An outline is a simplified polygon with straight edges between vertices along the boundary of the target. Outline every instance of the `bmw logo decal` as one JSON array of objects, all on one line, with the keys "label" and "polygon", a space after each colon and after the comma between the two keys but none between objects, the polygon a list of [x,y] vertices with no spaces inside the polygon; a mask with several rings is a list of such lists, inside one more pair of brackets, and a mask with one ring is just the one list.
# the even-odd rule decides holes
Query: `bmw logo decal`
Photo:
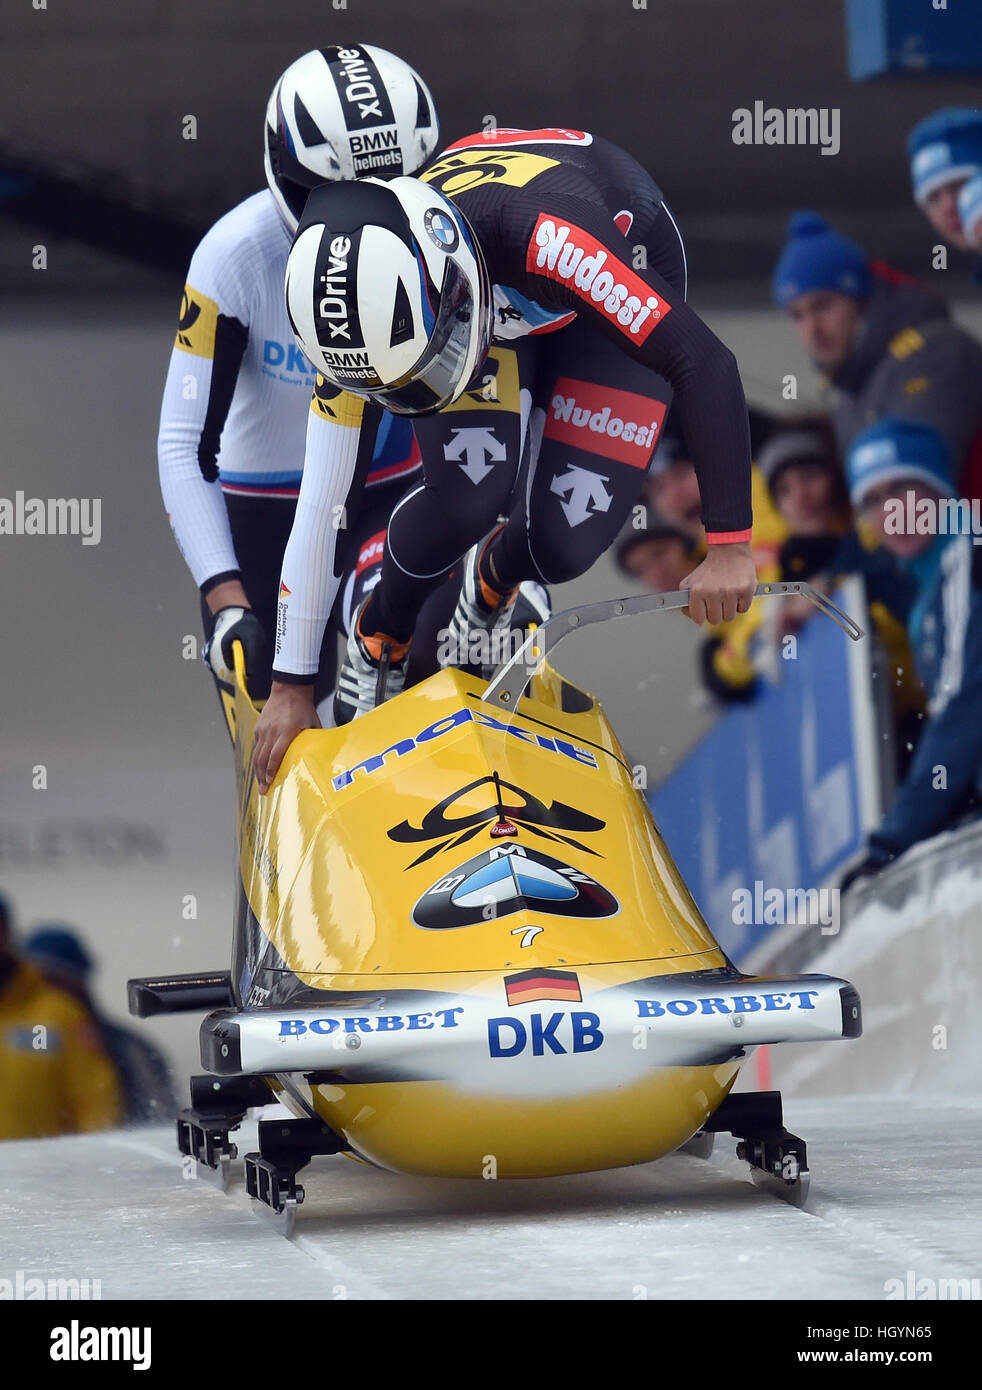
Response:
[{"label": "bmw logo decal", "polygon": [[459,243],[459,235],[458,230],[452,218],[443,209],[433,208],[425,212],[423,221],[425,229],[431,240],[438,248],[447,253],[454,251]]},{"label": "bmw logo decal", "polygon": [[570,918],[607,918],[619,914],[620,904],[611,893],[588,873],[530,847],[509,844],[492,847],[460,865],[425,891],[413,906],[412,919],[415,925],[428,930],[466,927],[524,911]]}]

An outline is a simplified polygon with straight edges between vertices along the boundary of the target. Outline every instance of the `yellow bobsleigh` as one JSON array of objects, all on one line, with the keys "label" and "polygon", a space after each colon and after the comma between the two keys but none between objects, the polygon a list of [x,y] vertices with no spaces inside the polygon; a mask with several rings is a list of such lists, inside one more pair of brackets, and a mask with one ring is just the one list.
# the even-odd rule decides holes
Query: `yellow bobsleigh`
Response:
[{"label": "yellow bobsleigh", "polygon": [[861,1031],[858,995],[847,981],[818,975],[766,978],[740,975],[713,938],[666,847],[601,706],[543,661],[556,637],[594,620],[672,605],[670,596],[647,595],[551,618],[492,682],[447,668],[345,728],[305,731],[291,744],[268,796],[258,795],[251,757],[257,710],[249,697],[240,660],[229,713],[235,748],[239,856],[234,954],[229,978],[162,980],[131,983],[136,1012],[221,1001],[200,1028],[203,1077],[179,1126],[183,1150],[213,1169],[228,1161],[231,1121],[273,1093],[298,1119],[261,1125],[261,1153],[246,1156],[248,1190],[267,1209],[288,1214],[303,1197],[295,1174],[315,1153],[344,1152],[395,1172],[460,1177],[531,1177],[601,1169],[658,1159],[700,1134],[726,1127],[742,1139],[742,1155],[803,1198],[807,1175],[804,1144],[782,1128],[778,1093],[726,1099],[742,1065],[757,1045],[857,1037]]}]

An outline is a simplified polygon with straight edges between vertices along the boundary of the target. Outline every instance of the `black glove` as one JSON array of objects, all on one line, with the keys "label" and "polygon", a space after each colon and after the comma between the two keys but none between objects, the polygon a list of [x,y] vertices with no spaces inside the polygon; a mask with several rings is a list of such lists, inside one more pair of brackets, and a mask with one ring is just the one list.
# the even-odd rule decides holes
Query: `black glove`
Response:
[{"label": "black glove", "polygon": [[845,893],[857,879],[864,877],[877,876],[886,866],[896,858],[896,854],[876,846],[872,846],[864,859],[843,874],[840,880],[839,889],[840,893]]},{"label": "black glove", "polygon": [[267,640],[263,629],[252,610],[236,606],[222,608],[216,615],[213,632],[203,651],[203,658],[219,680],[227,684],[234,683],[234,665],[233,646],[236,641],[241,642],[244,650],[247,684],[268,661]]}]

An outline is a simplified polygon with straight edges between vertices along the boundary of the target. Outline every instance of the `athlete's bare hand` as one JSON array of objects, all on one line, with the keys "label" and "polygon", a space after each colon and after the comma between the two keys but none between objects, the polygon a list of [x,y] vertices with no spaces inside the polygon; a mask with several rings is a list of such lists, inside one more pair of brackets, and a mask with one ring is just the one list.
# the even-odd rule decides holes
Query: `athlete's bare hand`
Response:
[{"label": "athlete's bare hand", "polygon": [[680,582],[679,588],[689,590],[690,602],[684,612],[697,626],[707,622],[713,625],[730,620],[749,609],[756,587],[757,579],[750,541],[710,545],[706,556],[699,566]]},{"label": "athlete's bare hand", "polygon": [[254,743],[253,763],[260,794],[266,794],[293,739],[304,729],[322,727],[314,705],[314,685],[293,685],[273,681],[271,692],[257,724]]}]

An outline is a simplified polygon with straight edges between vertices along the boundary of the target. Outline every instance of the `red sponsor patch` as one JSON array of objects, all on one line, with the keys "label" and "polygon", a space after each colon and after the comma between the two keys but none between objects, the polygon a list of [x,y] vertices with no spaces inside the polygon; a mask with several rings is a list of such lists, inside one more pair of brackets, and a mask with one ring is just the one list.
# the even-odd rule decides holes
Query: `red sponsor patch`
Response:
[{"label": "red sponsor patch", "polygon": [[634,216],[632,212],[628,210],[622,210],[616,214],[613,220],[619,231],[626,237],[631,229],[634,220]]},{"label": "red sponsor patch", "polygon": [[526,269],[530,274],[543,276],[566,286],[579,298],[602,314],[621,331],[628,341],[642,343],[671,310],[670,303],[651,289],[636,273],[591,234],[569,222],[543,213],[538,218],[526,252]]},{"label": "red sponsor patch", "polygon": [[544,431],[545,437],[645,470],[657,444],[666,409],[665,403],[639,395],[574,379],[560,378],[556,383],[548,411]]},{"label": "red sponsor patch", "polygon": [[376,533],[363,543],[359,551],[355,574],[357,579],[366,569],[382,562],[386,532],[384,529]]},{"label": "red sponsor patch", "polygon": [[592,143],[593,137],[589,133],[568,128],[544,128],[533,130],[499,127],[467,136],[448,146],[446,152],[478,145],[503,145],[553,143],[574,143],[584,145]]}]

